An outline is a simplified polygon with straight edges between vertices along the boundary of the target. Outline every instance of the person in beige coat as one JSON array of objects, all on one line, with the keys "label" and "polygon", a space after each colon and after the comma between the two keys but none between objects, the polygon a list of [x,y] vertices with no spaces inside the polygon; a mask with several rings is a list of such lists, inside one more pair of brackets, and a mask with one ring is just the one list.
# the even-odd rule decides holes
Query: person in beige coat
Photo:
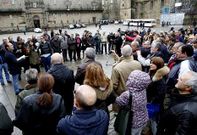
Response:
[{"label": "person in beige coat", "polygon": [[[127,80],[130,73],[135,70],[142,70],[142,66],[141,65],[138,61],[134,60],[133,61],[132,52],[132,47],[131,49],[130,45],[125,45],[122,49],[121,47],[121,52],[122,56],[121,57],[121,61],[120,61],[112,68],[112,72],[111,79],[113,83],[113,89],[115,93],[116,96],[118,96],[126,90],[126,86],[125,84]],[[113,107],[114,112],[115,111],[119,111],[118,110],[115,104]]]}]

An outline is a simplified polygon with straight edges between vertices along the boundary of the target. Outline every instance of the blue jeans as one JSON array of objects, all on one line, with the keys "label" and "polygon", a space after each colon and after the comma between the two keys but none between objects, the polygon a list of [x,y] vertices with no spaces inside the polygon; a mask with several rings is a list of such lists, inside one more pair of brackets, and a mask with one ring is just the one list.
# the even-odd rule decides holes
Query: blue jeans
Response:
[{"label": "blue jeans", "polygon": [[96,43],[95,41],[96,49],[96,55],[97,53],[100,54],[101,53],[100,46],[100,42],[98,40]]},{"label": "blue jeans", "polygon": [[7,82],[8,81],[10,81],[10,75],[9,77],[8,67],[7,63],[2,63],[4,64],[0,64],[0,80],[1,84],[5,84],[4,82],[3,75],[3,71],[2,73],[3,69],[6,77]]},{"label": "blue jeans", "polygon": [[41,57],[41,61],[43,64],[46,72],[49,70],[51,62],[51,55],[47,57]]},{"label": "blue jeans", "polygon": [[141,135],[141,133],[143,129],[146,125],[145,123],[142,127],[138,128],[132,128],[131,135]]},{"label": "blue jeans", "polygon": [[12,75],[13,80],[13,84],[14,88],[16,94],[20,92],[19,89],[19,78],[18,80],[19,74],[15,74],[17,75]]},{"label": "blue jeans", "polygon": [[156,135],[157,131],[157,124],[156,119],[150,119],[150,124],[152,132],[153,135]]}]

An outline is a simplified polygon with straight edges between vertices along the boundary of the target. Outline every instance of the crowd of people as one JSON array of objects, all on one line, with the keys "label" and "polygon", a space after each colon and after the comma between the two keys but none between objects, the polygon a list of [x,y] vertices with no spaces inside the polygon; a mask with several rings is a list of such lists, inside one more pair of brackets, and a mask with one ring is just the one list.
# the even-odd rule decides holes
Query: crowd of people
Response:
[{"label": "crowd of people", "polygon": [[[5,80],[12,85],[17,98],[15,109],[16,118],[11,121],[3,104],[0,104],[0,134],[5,135],[10,135],[13,131],[13,125],[21,130],[24,135],[41,135],[45,134],[50,135],[107,135],[110,118],[109,107],[112,103],[112,110],[116,115],[123,106],[131,106],[130,111],[132,112],[131,121],[127,127],[131,129],[129,135],[147,135],[150,131],[152,135],[193,135],[197,134],[197,29],[188,28],[175,31],[172,27],[170,31],[161,33],[151,32],[151,29],[139,31],[134,30],[123,32],[119,29],[116,33],[102,33],[98,30],[93,37],[92,32],[85,30],[83,35],[75,34],[70,34],[65,31],[55,34],[52,30],[51,34],[44,32],[40,38],[30,37],[26,42],[19,36],[15,42],[11,37],[3,38],[3,42],[0,48],[0,82],[3,87],[5,84]],[[96,55],[105,55],[112,54],[114,61],[110,77],[105,74],[102,64],[96,60]],[[79,61],[83,59],[82,63],[78,66],[76,74],[63,62],[68,61]],[[27,83],[23,89],[19,84],[21,77],[22,71],[24,71]],[[3,70],[7,78],[3,79]],[[75,83],[79,83],[79,87],[75,88]],[[45,71],[41,71],[42,66]]]}]

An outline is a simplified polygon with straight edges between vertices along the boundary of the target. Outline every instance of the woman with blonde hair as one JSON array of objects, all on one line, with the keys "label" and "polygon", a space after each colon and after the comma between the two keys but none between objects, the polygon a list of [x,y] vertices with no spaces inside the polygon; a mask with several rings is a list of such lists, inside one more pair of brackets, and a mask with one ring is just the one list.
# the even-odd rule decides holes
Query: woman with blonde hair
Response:
[{"label": "woman with blonde hair", "polygon": [[22,130],[24,135],[40,135],[44,134],[51,135],[56,135],[56,126],[59,120],[63,117],[65,113],[64,104],[63,100],[61,96],[52,92],[52,89],[54,84],[54,80],[53,76],[47,73],[42,73],[38,78],[38,92],[29,96],[26,97],[23,101],[23,103],[21,108],[16,118],[13,122],[15,126]]},{"label": "woman with blonde hair", "polygon": [[86,73],[85,77],[84,84],[88,85],[94,88],[96,92],[97,96],[97,100],[95,106],[98,109],[102,109],[106,111],[109,115],[108,106],[109,105],[115,101],[115,97],[113,93],[113,87],[112,82],[105,74],[101,66],[98,64],[94,62],[90,64],[89,64],[86,69]]}]

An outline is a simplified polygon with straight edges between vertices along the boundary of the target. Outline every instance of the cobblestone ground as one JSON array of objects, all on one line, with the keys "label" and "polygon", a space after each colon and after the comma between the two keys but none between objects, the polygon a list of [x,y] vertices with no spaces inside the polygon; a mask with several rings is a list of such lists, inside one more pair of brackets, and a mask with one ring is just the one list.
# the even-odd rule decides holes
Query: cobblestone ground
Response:
[{"label": "cobblestone ground", "polygon": [[[16,97],[13,91],[13,86],[9,84],[6,83],[6,85],[2,87],[0,84],[0,102],[2,102],[6,107],[11,118],[14,119],[15,117],[14,112],[14,108],[16,100]],[[114,62],[111,56],[109,55],[97,55],[96,59],[101,62],[104,70],[106,74],[110,77],[111,75],[111,71],[112,65]],[[17,38],[15,37],[20,36],[26,40],[27,38],[33,36],[31,35],[39,36],[42,34],[40,33],[36,33],[30,32],[25,35],[22,33],[10,34],[0,35],[0,44],[3,42],[1,42],[4,37],[12,36],[15,41],[16,39]],[[106,26],[102,26],[102,28],[100,31],[100,32],[104,32],[105,31],[106,33],[113,32],[117,31],[118,28],[120,28],[123,30],[125,30],[129,28],[127,26],[117,25],[104,25]],[[90,30],[93,34],[99,29],[94,26],[88,26],[87,28],[68,30],[67,30],[69,34],[73,34],[77,33],[82,34],[85,29]],[[115,119],[114,113],[111,111],[110,114],[110,122],[108,134],[111,135],[116,135],[116,134],[113,128],[113,124]],[[66,62],[65,65],[69,67],[75,71],[76,73],[77,66],[83,61],[77,61],[76,63],[70,62]],[[158,32],[165,31],[169,31],[170,27],[159,28],[158,26],[158,28],[154,28],[151,30]],[[14,135],[20,135],[22,134],[20,130],[16,128],[15,127],[13,134]],[[23,81],[21,81],[21,86],[24,86],[25,82]],[[175,29],[178,29],[182,26],[176,26]],[[24,75],[22,75],[22,80],[24,80]],[[137,29],[132,27],[128,29]],[[111,110],[111,107],[110,105],[109,109]],[[76,87],[78,86],[76,83]],[[57,30],[54,31],[57,32]],[[64,28],[63,31],[65,30]]]}]

